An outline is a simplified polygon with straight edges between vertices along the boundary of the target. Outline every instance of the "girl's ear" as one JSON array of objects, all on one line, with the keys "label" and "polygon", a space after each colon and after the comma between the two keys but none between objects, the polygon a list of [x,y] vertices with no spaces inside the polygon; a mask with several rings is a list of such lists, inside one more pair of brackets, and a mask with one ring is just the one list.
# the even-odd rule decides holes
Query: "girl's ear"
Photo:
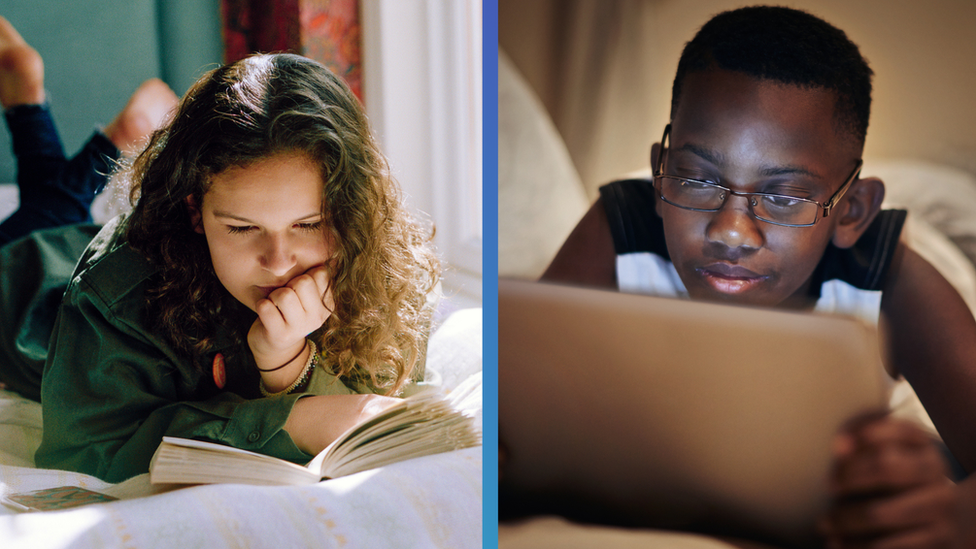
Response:
[{"label": "girl's ear", "polygon": [[[661,152],[661,143],[654,143],[652,146],[650,156],[651,163],[650,165],[653,171],[657,165],[658,159]],[[658,216],[661,216],[662,201],[658,197],[655,190],[655,210]]]},{"label": "girl's ear", "polygon": [[202,224],[202,214],[196,200],[192,195],[188,195],[185,200],[193,229],[200,234],[204,234],[204,230]]},{"label": "girl's ear", "polygon": [[836,215],[840,216],[835,226],[832,243],[839,248],[848,248],[854,245],[871,223],[880,210],[885,193],[884,183],[879,179],[874,177],[856,180],[836,208]]}]

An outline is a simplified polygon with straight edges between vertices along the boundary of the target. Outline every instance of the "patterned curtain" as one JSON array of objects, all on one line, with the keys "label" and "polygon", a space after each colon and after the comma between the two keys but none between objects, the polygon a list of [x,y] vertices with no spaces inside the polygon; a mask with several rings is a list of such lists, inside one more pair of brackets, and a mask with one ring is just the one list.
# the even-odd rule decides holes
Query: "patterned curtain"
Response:
[{"label": "patterned curtain", "polygon": [[361,30],[359,14],[359,0],[222,0],[222,13],[224,24],[225,62],[234,62],[254,52],[285,52],[298,53],[319,61],[344,78],[357,96],[362,100],[361,61]]},{"label": "patterned curtain", "polygon": [[359,99],[363,100],[362,91],[361,31],[359,12],[359,0],[300,0],[300,8],[303,54],[322,63],[338,74],[343,77]]},{"label": "patterned curtain", "polygon": [[222,0],[222,13],[224,24],[225,62],[230,63],[241,59],[254,52],[282,52],[301,53],[299,18],[299,0]]}]

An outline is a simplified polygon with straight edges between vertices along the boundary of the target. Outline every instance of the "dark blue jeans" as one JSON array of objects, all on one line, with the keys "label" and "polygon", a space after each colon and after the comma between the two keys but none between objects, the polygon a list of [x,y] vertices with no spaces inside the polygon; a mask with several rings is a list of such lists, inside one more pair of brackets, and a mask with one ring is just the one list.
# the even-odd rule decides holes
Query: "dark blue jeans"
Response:
[{"label": "dark blue jeans", "polygon": [[91,222],[90,207],[95,194],[104,186],[120,153],[104,134],[97,131],[73,158],[66,158],[61,141],[47,105],[24,105],[8,109],[5,114],[17,163],[17,184],[19,188],[20,208],[0,224],[0,246],[37,230],[70,224]]}]

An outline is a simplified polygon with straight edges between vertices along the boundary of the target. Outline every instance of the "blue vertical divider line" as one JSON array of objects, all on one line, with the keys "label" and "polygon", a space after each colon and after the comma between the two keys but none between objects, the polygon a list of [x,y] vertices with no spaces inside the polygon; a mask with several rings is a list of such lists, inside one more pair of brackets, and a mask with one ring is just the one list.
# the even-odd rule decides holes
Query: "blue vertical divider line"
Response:
[{"label": "blue vertical divider line", "polygon": [[483,548],[498,547],[498,381],[498,324],[498,110],[498,0],[483,0],[483,235],[483,453]]}]

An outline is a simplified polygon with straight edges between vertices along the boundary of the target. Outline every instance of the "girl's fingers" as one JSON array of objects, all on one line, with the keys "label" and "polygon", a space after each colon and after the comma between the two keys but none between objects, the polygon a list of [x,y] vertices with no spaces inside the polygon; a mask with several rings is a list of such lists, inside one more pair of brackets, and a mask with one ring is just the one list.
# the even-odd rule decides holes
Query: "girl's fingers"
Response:
[{"label": "girl's fingers", "polygon": [[320,308],[321,300],[321,294],[318,293],[317,286],[312,277],[307,274],[303,274],[291,280],[286,287],[277,289],[276,291],[292,290],[290,293],[299,301],[295,307],[295,312],[300,311],[304,314],[313,314]]},{"label": "girl's fingers", "polygon": [[274,347],[278,346],[273,342],[283,340],[295,340],[303,337],[314,330],[305,330],[307,323],[306,319],[307,315],[302,304],[301,300],[295,290],[286,286],[275,290],[265,299],[259,301],[256,306],[256,311],[266,331],[269,342]]},{"label": "girl's fingers", "polygon": [[331,288],[329,288],[326,293],[323,301],[324,305],[328,312],[330,317],[335,310],[335,304],[334,295]]},{"label": "girl's fingers", "polygon": [[310,333],[322,325],[331,313],[332,308],[328,302],[331,294],[327,286],[327,278],[320,282],[319,280],[328,275],[322,272],[313,274],[307,273],[298,277],[288,284],[294,290],[301,302],[307,321]]},{"label": "girl's fingers", "polygon": [[[311,304],[317,302],[327,305],[326,299],[331,288],[331,281],[328,267],[321,265],[311,269],[289,281],[287,287],[293,288],[301,296],[303,303]],[[311,309],[307,304],[306,311]]]},{"label": "girl's fingers", "polygon": [[[334,306],[332,295],[328,287],[328,270],[320,266],[294,278],[286,286],[275,289],[266,300],[261,300],[256,308],[259,315],[271,339],[281,338],[288,339],[304,337],[319,328],[328,319]],[[271,306],[261,307],[265,303]]]},{"label": "girl's fingers", "polygon": [[297,291],[293,288],[287,286],[274,290],[267,298],[276,306],[280,313],[286,324],[291,324],[300,319],[306,312],[300,296]]},{"label": "girl's fingers", "polygon": [[256,303],[255,310],[258,315],[258,319],[268,339],[272,339],[274,334],[280,333],[284,331],[286,325],[284,317],[279,309],[271,299],[263,299]]},{"label": "girl's fingers", "polygon": [[331,279],[329,271],[327,267],[322,265],[306,271],[307,275],[311,276],[318,290],[318,296],[324,296],[331,288]]}]

